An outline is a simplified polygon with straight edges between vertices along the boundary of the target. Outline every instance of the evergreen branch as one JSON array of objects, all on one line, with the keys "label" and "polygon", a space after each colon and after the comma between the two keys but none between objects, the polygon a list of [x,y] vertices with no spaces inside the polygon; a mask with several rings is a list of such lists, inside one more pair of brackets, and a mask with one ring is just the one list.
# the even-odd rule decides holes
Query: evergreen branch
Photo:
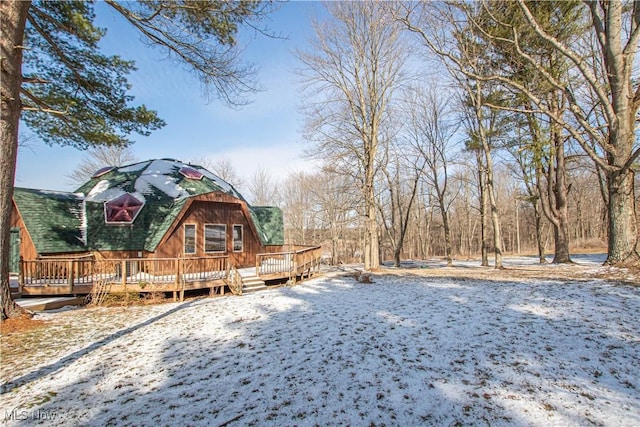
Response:
[{"label": "evergreen branch", "polygon": [[[233,50],[234,44],[233,40],[229,35],[215,34],[220,44],[217,51],[210,48],[203,39],[188,28],[178,28],[176,34],[153,23],[152,18],[161,17],[170,22],[176,28],[181,21],[169,16],[165,16],[160,13],[162,8],[158,8],[150,17],[143,18],[114,0],[106,0],[106,3],[119,13],[151,43],[166,49],[184,63],[191,67],[197,74],[205,87],[211,84],[215,87],[219,97],[232,106],[243,105],[247,102],[241,99],[245,93],[258,91],[258,89],[247,82],[247,77],[253,75],[255,71],[252,67],[237,67],[235,63],[239,57],[239,52]],[[177,37],[180,33],[196,39],[190,41],[186,38]],[[226,43],[229,47],[223,47]]]},{"label": "evergreen branch", "polygon": [[23,94],[37,105],[36,107],[28,106],[23,106],[22,109],[29,111],[36,111],[54,114],[61,116],[65,116],[69,114],[68,107],[65,111],[61,111],[54,108],[47,104],[39,98],[31,93],[27,90],[25,88],[21,88],[20,90],[22,94]]},{"label": "evergreen branch", "polygon": [[48,84],[52,83],[51,81],[40,78],[39,77],[23,76],[22,81],[22,83],[33,84]]},{"label": "evergreen branch", "polygon": [[535,19],[528,7],[523,0],[517,0],[518,4],[524,15],[527,21],[534,31],[543,39],[549,43],[559,52],[571,61],[578,69],[589,85],[594,91],[601,103],[604,109],[610,123],[614,123],[616,119],[615,112],[612,107],[608,97],[602,85],[598,84],[598,79],[590,69],[583,58],[581,58],[554,37],[546,32]]},{"label": "evergreen branch", "polygon": [[[29,22],[34,28],[47,42],[53,51],[60,60],[74,76],[80,87],[85,86],[80,82],[84,82],[84,78],[82,76],[77,70],[78,66],[74,64],[71,60],[52,38],[39,24],[33,17],[30,13],[27,18]],[[34,8],[35,12],[39,9]]]}]

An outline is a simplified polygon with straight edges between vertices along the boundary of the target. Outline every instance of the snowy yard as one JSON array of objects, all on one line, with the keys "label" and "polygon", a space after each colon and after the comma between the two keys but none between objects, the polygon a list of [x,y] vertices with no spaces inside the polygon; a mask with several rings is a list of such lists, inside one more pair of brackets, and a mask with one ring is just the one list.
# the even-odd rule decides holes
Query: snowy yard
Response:
[{"label": "snowy yard", "polygon": [[[174,426],[179,425],[302,425],[581,425],[640,426],[640,287],[593,278],[568,280],[548,279],[508,280],[425,276],[420,269],[397,271],[389,268],[386,274],[372,276],[374,284],[362,284],[349,277],[336,275],[319,277],[292,288],[281,288],[238,297],[205,298],[153,306],[67,310],[37,316],[48,321],[46,327],[8,338],[3,345],[2,392],[3,424],[10,425],[122,425]],[[18,359],[5,351],[8,343],[30,349]],[[583,271],[598,270],[597,264],[586,262]]]}]

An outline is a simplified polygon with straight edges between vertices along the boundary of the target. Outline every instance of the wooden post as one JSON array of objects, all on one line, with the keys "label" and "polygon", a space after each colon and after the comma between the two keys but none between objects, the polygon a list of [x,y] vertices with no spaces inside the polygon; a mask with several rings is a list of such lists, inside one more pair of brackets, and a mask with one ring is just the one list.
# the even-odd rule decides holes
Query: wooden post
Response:
[{"label": "wooden post", "polygon": [[182,258],[178,258],[178,268],[179,274],[177,275],[179,278],[181,288],[180,295],[180,302],[184,301],[184,289],[185,285],[184,270],[184,259]]},{"label": "wooden post", "polygon": [[70,259],[67,263],[67,282],[69,286],[69,293],[73,294],[74,286],[74,261]]},{"label": "wooden post", "polygon": [[122,277],[121,279],[124,292],[126,293],[127,282],[126,280],[127,272],[126,265],[126,261],[127,260],[123,259],[121,261],[121,273]]},{"label": "wooden post", "polygon": [[175,263],[175,278],[173,296],[173,301],[177,301],[178,295],[178,289],[180,278],[180,258],[176,258]]},{"label": "wooden post", "polygon": [[260,255],[258,254],[256,254],[256,277],[259,277],[260,275],[260,268],[259,270],[260,264]]},{"label": "wooden post", "polygon": [[24,284],[24,260],[22,256],[20,256],[19,261],[19,267],[18,284],[18,288],[19,296],[22,296]]}]

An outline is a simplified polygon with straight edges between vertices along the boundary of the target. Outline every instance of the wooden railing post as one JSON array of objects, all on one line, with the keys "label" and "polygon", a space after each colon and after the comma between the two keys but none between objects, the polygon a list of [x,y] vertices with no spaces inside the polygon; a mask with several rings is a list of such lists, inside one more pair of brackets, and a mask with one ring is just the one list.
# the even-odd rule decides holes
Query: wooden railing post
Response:
[{"label": "wooden railing post", "polygon": [[121,279],[124,292],[126,293],[127,280],[126,279],[127,273],[126,264],[127,260],[123,259],[121,261]]},{"label": "wooden railing post", "polygon": [[183,263],[181,267],[181,258],[176,258],[175,263],[175,270],[176,272],[175,281],[176,289],[178,285],[182,274],[184,274],[184,265]]},{"label": "wooden railing post", "polygon": [[22,256],[20,256],[19,261],[19,265],[18,286],[18,290],[20,295],[22,295],[24,284],[24,260]]},{"label": "wooden railing post", "polygon": [[74,287],[74,261],[70,259],[67,263],[67,282],[69,286],[69,293],[73,293]]},{"label": "wooden railing post", "polygon": [[178,292],[181,275],[181,266],[184,267],[184,264],[180,262],[182,258],[178,257],[175,261],[175,268],[176,274],[175,278],[173,296],[173,300],[176,301],[177,299]]}]

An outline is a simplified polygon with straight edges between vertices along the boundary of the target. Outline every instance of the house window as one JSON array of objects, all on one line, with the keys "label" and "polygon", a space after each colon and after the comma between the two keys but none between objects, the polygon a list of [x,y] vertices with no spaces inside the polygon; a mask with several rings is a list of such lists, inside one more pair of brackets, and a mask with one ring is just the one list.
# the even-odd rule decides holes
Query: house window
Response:
[{"label": "house window", "polygon": [[242,252],[243,250],[243,226],[241,225],[234,225],[233,228],[233,251],[236,252]]},{"label": "house window", "polygon": [[220,224],[206,224],[204,227],[204,248],[205,252],[226,252],[226,225]]},{"label": "house window", "polygon": [[196,224],[184,224],[184,254],[196,254]]},{"label": "house window", "polygon": [[133,223],[144,204],[144,201],[140,201],[136,197],[129,193],[125,193],[114,199],[105,202],[104,206],[105,222],[108,224],[129,224]]}]

